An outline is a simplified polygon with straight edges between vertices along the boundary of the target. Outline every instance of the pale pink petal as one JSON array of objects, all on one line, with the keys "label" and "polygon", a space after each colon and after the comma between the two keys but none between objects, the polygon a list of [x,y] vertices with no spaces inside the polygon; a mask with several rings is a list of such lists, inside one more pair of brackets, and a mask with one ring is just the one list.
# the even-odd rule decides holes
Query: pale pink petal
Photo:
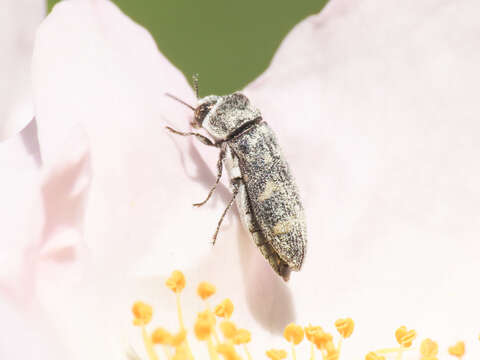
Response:
[{"label": "pale pink petal", "polygon": [[[209,242],[198,239],[200,230],[204,233],[213,232],[215,224],[205,220],[210,217],[210,211],[194,210],[190,203],[203,197],[213,176],[205,167],[200,158],[195,158],[196,145],[191,145],[191,140],[174,138],[163,129],[167,123],[181,129],[188,129],[187,113],[191,117],[191,111],[163,94],[168,91],[190,102],[194,102],[192,92],[182,75],[157,52],[154,41],[144,29],[133,23],[108,1],[71,1],[59,4],[39,30],[35,51],[34,64],[35,97],[41,150],[46,166],[78,132],[83,132],[88,145],[92,178],[88,202],[85,209],[85,238],[92,255],[100,261],[109,260],[109,266],[123,269],[144,254],[147,247],[151,254],[163,254],[170,249],[185,249],[185,255],[174,251],[161,259],[189,257],[188,249],[209,251]],[[215,156],[215,151],[210,151],[211,157]]]},{"label": "pale pink petal", "polygon": [[367,1],[355,2],[333,0],[319,16],[310,17],[295,28],[283,42],[267,72],[248,87],[247,92],[262,108],[266,118],[277,131],[296,176],[305,201],[309,231],[309,250],[304,270],[290,282],[299,321],[331,323],[336,316],[353,316],[358,322],[358,342],[347,350],[346,357],[368,352],[366,339],[375,339],[375,343],[391,343],[393,331],[401,324],[406,324],[446,344],[457,338],[472,339],[477,333],[471,314],[476,314],[480,293],[474,284],[480,269],[479,255],[480,166],[477,158],[480,150],[478,141],[480,106],[478,95],[480,51],[478,44],[480,28],[477,17],[480,7],[477,1],[452,2],[438,1]]},{"label": "pale pink petal", "polygon": [[[173,137],[163,129],[166,124],[186,130],[192,115],[191,110],[165,96],[167,91],[191,103],[195,103],[194,94],[183,77],[157,50],[154,42],[147,32],[124,16],[114,5],[106,1],[68,1],[57,6],[39,29],[34,55],[34,88],[40,147],[45,170],[44,191],[47,218],[42,240],[44,260],[55,259],[53,263],[42,261],[38,290],[42,303],[49,311],[69,348],[80,349],[73,355],[81,357],[107,353],[107,345],[119,340],[119,329],[130,328],[130,304],[144,293],[129,291],[145,285],[145,280],[130,277],[140,274],[150,280],[149,287],[155,294],[157,304],[164,300],[164,278],[175,267],[220,274],[231,267],[234,277],[223,279],[233,293],[242,281],[236,242],[238,227],[229,216],[224,225],[225,232],[213,251],[210,242],[219,217],[231,195],[224,186],[220,188],[215,199],[203,209],[194,209],[191,204],[203,199],[214,180],[214,173],[208,168],[215,168],[217,150],[199,146],[190,139]],[[210,277],[199,273],[189,281]],[[96,333],[94,343],[83,334]],[[257,259],[263,261],[255,251]]]},{"label": "pale pink petal", "polygon": [[0,144],[0,209],[1,228],[0,245],[0,316],[2,320],[0,326],[0,359],[46,359],[51,360],[65,358],[65,350],[62,344],[58,344],[58,336],[36,295],[38,262],[41,245],[39,241],[44,223],[44,211],[40,183],[41,174],[39,168],[41,160],[35,140],[35,122],[33,121],[23,131]]},{"label": "pale pink petal", "polygon": [[31,120],[34,114],[32,97],[31,78],[31,59],[35,30],[45,15],[46,9],[46,2],[42,0],[3,0],[0,15],[0,41],[2,54],[0,58],[0,141],[4,140],[18,132]]}]

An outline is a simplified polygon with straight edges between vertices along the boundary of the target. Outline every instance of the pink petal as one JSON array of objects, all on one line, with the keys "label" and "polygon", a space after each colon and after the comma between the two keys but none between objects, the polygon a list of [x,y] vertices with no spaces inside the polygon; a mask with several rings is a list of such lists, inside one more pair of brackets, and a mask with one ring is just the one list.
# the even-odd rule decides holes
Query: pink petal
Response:
[{"label": "pink petal", "polygon": [[2,11],[0,25],[0,41],[2,52],[0,59],[0,79],[2,79],[0,87],[0,141],[4,140],[17,133],[31,120],[34,114],[31,90],[31,60],[35,30],[45,15],[46,5],[45,0],[3,0],[2,5]]},{"label": "pink petal", "polygon": [[[119,340],[119,329],[130,325],[130,304],[144,294],[132,292],[149,281],[149,291],[156,291],[155,298],[162,300],[164,278],[176,267],[219,274],[231,267],[235,277],[223,278],[227,289],[234,291],[242,280],[237,247],[230,242],[241,231],[231,217],[225,222],[219,244],[212,250],[210,238],[230,195],[225,187],[220,188],[215,199],[203,209],[194,209],[191,204],[204,198],[213,181],[217,150],[199,146],[190,139],[177,138],[164,131],[167,124],[186,131],[192,112],[163,94],[167,91],[191,103],[195,102],[192,91],[183,77],[157,50],[155,44],[147,32],[124,16],[114,5],[106,1],[72,1],[58,4],[39,30],[34,55],[34,82],[40,146],[45,169],[44,191],[47,220],[42,240],[43,247],[38,290],[42,303],[49,311],[69,348],[81,348],[85,357],[107,351],[101,339]],[[86,332],[92,334],[93,326],[99,340],[94,344],[87,344]],[[142,274],[142,279],[130,277]]]},{"label": "pink petal", "polygon": [[0,244],[0,315],[1,321],[0,358],[28,359],[30,358],[51,360],[65,358],[65,349],[58,342],[58,336],[43,308],[38,302],[36,295],[37,275],[41,233],[44,223],[44,212],[40,184],[40,157],[35,144],[35,122],[33,121],[23,131],[0,144],[0,196],[2,200],[0,204],[1,231]]},{"label": "pink petal", "polygon": [[[323,12],[302,22],[285,39],[266,73],[249,86],[246,91],[261,107],[267,119],[277,131],[296,176],[305,201],[309,231],[309,251],[303,271],[292,280],[291,290],[295,297],[299,322],[332,322],[334,316],[352,315],[362,327],[358,339],[376,339],[387,342],[398,325],[406,323],[445,343],[475,334],[469,314],[476,313],[480,292],[472,288],[480,268],[478,260],[480,234],[478,224],[480,167],[477,161],[480,105],[478,98],[480,48],[476,46],[480,32],[477,16],[480,6],[475,0],[456,3],[437,1],[373,1],[351,2],[336,0],[329,3]],[[348,354],[369,350],[358,343]]]},{"label": "pink petal", "polygon": [[187,139],[176,139],[166,132],[164,127],[167,123],[180,129],[188,129],[188,117],[192,112],[163,94],[167,91],[193,103],[193,94],[183,76],[158,53],[151,37],[144,29],[133,23],[108,1],[70,1],[58,5],[42,26],[38,34],[34,60],[35,97],[39,127],[40,145],[45,164],[49,165],[54,157],[79,136],[85,137],[84,157],[89,157],[89,165],[77,170],[81,172],[92,171],[88,202],[84,204],[85,222],[84,234],[86,245],[94,258],[117,270],[128,268],[140,256],[146,253],[159,255],[157,265],[161,267],[172,258],[195,258],[199,250],[206,252],[210,249],[208,238],[204,242],[197,237],[199,233],[213,233],[215,225],[205,220],[210,217],[210,211],[195,211],[191,206],[192,202],[203,197],[213,175],[205,169],[200,159],[192,159],[188,154],[196,154],[196,147]]}]

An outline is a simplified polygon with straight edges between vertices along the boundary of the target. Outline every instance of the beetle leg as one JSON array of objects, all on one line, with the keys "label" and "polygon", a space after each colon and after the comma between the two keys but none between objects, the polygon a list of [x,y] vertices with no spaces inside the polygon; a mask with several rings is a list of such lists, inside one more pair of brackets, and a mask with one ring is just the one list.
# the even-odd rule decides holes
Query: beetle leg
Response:
[{"label": "beetle leg", "polygon": [[181,132],[172,128],[166,125],[166,129],[175,134],[183,136],[195,136],[199,141],[208,146],[211,146],[218,147],[218,145],[210,140],[210,139],[206,137],[199,133],[191,132]]},{"label": "beetle leg", "polygon": [[217,177],[215,183],[210,189],[207,198],[203,201],[202,202],[193,204],[193,206],[199,207],[203,205],[209,200],[216,188],[220,180],[222,175],[223,165],[223,161],[225,157],[225,151],[222,149],[220,152],[218,161],[217,162]]},{"label": "beetle leg", "polygon": [[221,225],[223,221],[226,214],[234,202],[237,195],[238,195],[239,189],[239,184],[235,182],[233,182],[234,189],[233,190],[233,195],[229,203],[223,213],[217,225],[217,227],[212,240],[212,244],[215,245],[216,239]]}]

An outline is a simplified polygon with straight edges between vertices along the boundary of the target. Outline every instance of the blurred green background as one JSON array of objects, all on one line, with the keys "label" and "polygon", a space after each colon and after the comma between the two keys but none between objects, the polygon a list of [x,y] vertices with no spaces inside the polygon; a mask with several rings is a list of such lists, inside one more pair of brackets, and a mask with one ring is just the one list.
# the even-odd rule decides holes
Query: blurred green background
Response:
[{"label": "blurred green background", "polygon": [[[155,39],[160,50],[174,64],[191,80],[192,74],[196,73],[200,74],[200,92],[202,96],[209,94],[225,94],[242,88],[266,69],[281,41],[296,24],[309,15],[319,12],[328,0],[244,0],[240,1],[222,0],[208,0],[204,1],[188,0],[113,0],[128,16],[148,29]],[[48,0],[48,11],[60,0]]]}]

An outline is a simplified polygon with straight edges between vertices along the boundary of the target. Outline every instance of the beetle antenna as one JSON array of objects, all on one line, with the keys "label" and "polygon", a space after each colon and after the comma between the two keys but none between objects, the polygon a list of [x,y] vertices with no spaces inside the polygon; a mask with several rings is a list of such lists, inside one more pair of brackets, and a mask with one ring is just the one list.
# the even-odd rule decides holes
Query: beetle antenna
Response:
[{"label": "beetle antenna", "polygon": [[173,95],[169,93],[165,93],[165,95],[179,102],[188,107],[194,111],[195,111],[195,108],[184,101]]},{"label": "beetle antenna", "polygon": [[199,77],[198,73],[196,73],[192,75],[194,89],[197,99],[199,98],[199,87],[198,85]]}]

